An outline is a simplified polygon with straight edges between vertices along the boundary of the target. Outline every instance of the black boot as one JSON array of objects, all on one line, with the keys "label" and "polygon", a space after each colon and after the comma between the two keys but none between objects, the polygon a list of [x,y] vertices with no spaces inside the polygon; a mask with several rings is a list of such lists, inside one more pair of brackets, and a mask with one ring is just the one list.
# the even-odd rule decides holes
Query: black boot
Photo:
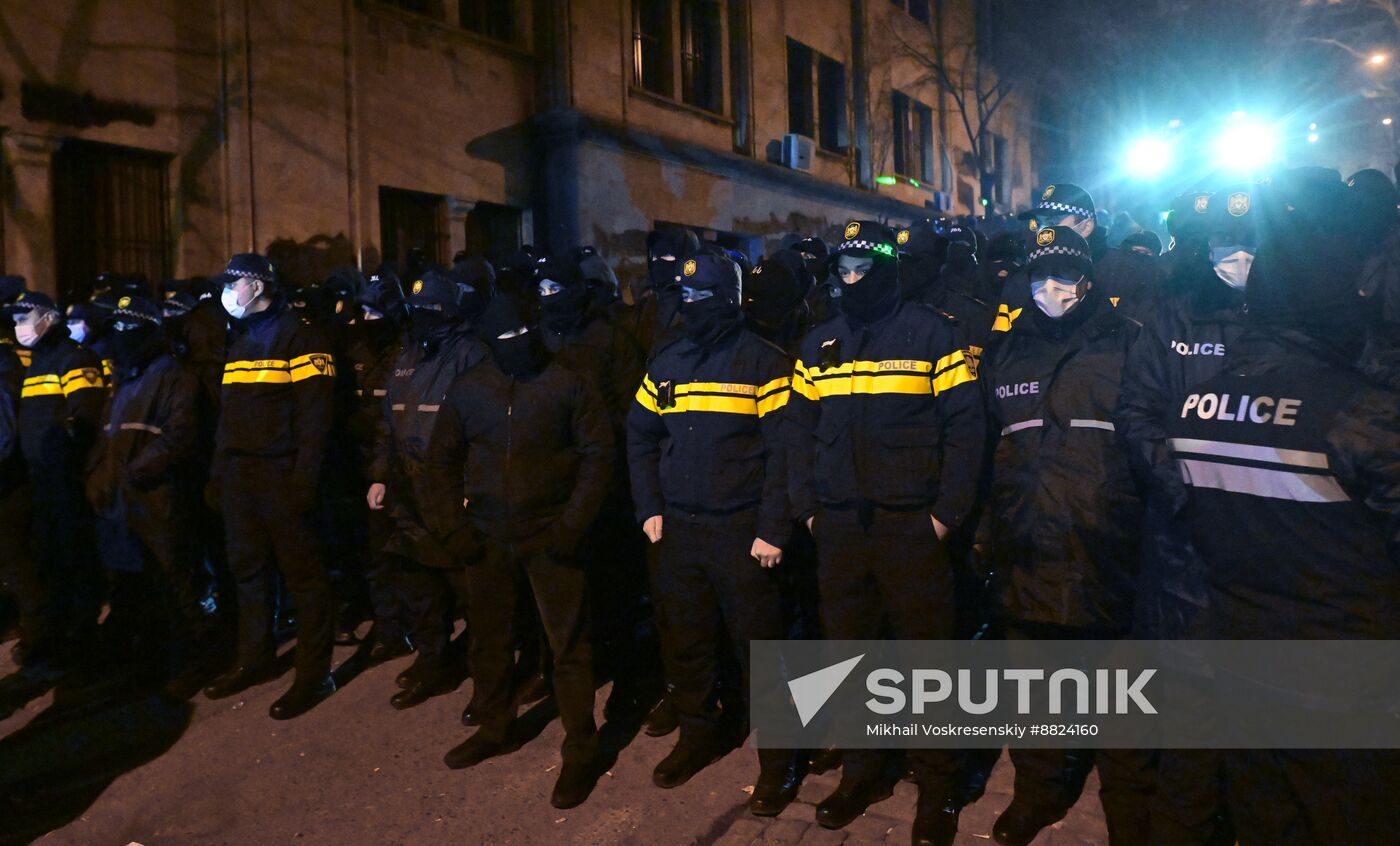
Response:
[{"label": "black boot", "polygon": [[461,717],[461,721],[464,726],[471,727],[480,725],[480,716],[474,695],[463,711]]},{"label": "black boot", "polygon": [[451,692],[456,689],[456,682],[442,673],[425,673],[415,677],[409,686],[390,698],[390,705],[398,710],[404,710],[421,704],[433,697]]},{"label": "black boot", "polygon": [[240,665],[217,677],[203,690],[208,699],[215,700],[230,697],[272,678],[274,673],[271,660],[254,664]]},{"label": "black boot", "polygon": [[854,782],[843,777],[836,790],[817,806],[815,816],[817,823],[826,829],[842,829],[865,812],[869,806],[892,795],[892,786],[887,778],[860,782]]},{"label": "black boot", "polygon": [[730,751],[719,743],[714,731],[696,731],[692,733],[682,731],[680,739],[671,752],[654,768],[653,781],[659,788],[670,789],[682,785],[706,767]]},{"label": "black boot", "polygon": [[598,779],[599,773],[595,762],[588,760],[581,762],[564,762],[552,793],[551,800],[552,806],[559,809],[568,809],[580,805],[588,798]]},{"label": "black boot", "polygon": [[676,730],[678,726],[678,717],[669,695],[664,695],[647,717],[644,726],[645,733],[651,737],[662,737],[668,735]]},{"label": "black boot", "polygon": [[955,803],[940,797],[927,796],[921,789],[916,809],[916,814],[912,829],[912,846],[953,846],[957,833],[960,812]]},{"label": "black boot", "polygon": [[367,667],[370,668],[381,665],[389,661],[413,653],[413,646],[404,635],[392,635],[390,636],[375,636],[374,640],[367,659]]},{"label": "black boot", "polygon": [[748,807],[751,813],[757,816],[777,816],[795,799],[805,773],[805,757],[790,750],[759,750],[760,772]]},{"label": "black boot", "polygon": [[1014,798],[1012,803],[998,818],[993,828],[993,839],[1002,846],[1028,846],[1036,837],[1040,831],[1065,817],[1067,809],[1032,805],[1028,802]]},{"label": "black boot", "polygon": [[429,656],[422,652],[418,652],[417,656],[413,662],[395,678],[395,683],[399,688],[406,689],[412,684],[415,677],[426,672],[439,672],[442,665],[441,656]]},{"label": "black boot", "polygon": [[290,690],[270,706],[269,714],[273,719],[280,720],[292,719],[307,713],[330,696],[337,690],[334,678],[329,675],[311,684],[302,684],[299,680],[293,684]]},{"label": "black boot", "polygon": [[549,696],[552,691],[551,679],[545,674],[538,674],[530,677],[522,682],[517,688],[515,700],[517,705],[524,706],[533,704],[540,701]]},{"label": "black boot", "polygon": [[518,743],[508,740],[501,741],[489,740],[479,731],[472,734],[467,740],[448,751],[444,757],[444,762],[450,769],[465,769],[476,765],[490,758],[509,753],[518,748]]}]

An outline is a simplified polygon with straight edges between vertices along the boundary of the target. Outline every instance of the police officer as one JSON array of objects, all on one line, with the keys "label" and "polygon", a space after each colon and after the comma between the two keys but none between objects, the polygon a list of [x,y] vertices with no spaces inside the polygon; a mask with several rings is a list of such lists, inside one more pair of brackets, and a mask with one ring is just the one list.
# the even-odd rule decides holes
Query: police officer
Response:
[{"label": "police officer", "polygon": [[[20,638],[11,652],[22,663],[27,629],[33,626],[37,617],[32,604],[39,595],[33,584],[36,575],[30,553],[30,494],[19,442],[18,414],[24,377],[24,369],[11,343],[0,343],[0,535],[7,539],[7,553],[0,565],[0,636],[7,640],[9,632],[17,632]],[[8,299],[0,289],[0,300]],[[1,321],[12,328],[10,321]]]},{"label": "police officer", "polygon": [[87,496],[97,514],[102,559],[111,577],[111,610],[103,626],[126,640],[116,646],[124,659],[155,658],[150,669],[171,679],[196,668],[205,616],[200,604],[205,590],[195,564],[190,529],[196,477],[191,471],[197,444],[198,383],[194,375],[166,352],[159,304],[147,298],[122,296],[108,321],[114,368],[114,388],[107,405],[87,482]]},{"label": "police officer", "polygon": [[810,309],[807,298],[815,281],[811,275],[801,254],[791,248],[783,248],[758,263],[745,277],[743,284],[744,303],[743,308],[749,330],[793,355],[810,327]]},{"label": "police officer", "polygon": [[[930,306],[952,320],[957,330],[960,345],[975,360],[983,353],[995,314],[988,305],[965,292],[972,285],[964,276],[968,257],[975,275],[975,258],[968,253],[971,231],[959,226],[940,225],[944,235],[935,232],[933,222],[925,221],[895,233],[902,254],[900,266],[901,291],[905,299]],[[955,277],[963,281],[963,287],[954,287],[952,281]],[[949,256],[954,253],[962,257],[950,263]],[[959,238],[955,243],[948,236]]]},{"label": "police officer", "polygon": [[31,480],[44,480],[32,487],[33,529],[36,575],[33,584],[40,592],[33,650],[26,661],[70,666],[88,653],[102,593],[92,513],[83,495],[87,455],[96,435],[104,397],[101,365],[94,355],[70,339],[54,301],[40,292],[25,292],[4,308],[14,320],[16,341],[33,354],[23,382],[18,419],[20,442]]},{"label": "police officer", "polygon": [[613,460],[613,438],[601,399],[590,380],[551,361],[535,327],[528,326],[513,298],[503,295],[492,300],[477,327],[493,354],[487,361],[463,374],[448,392],[429,447],[429,470],[445,495],[428,506],[429,527],[451,544],[461,534],[476,537],[483,548],[468,564],[466,577],[471,625],[469,655],[481,727],[444,757],[449,768],[466,768],[518,746],[512,685],[512,618],[520,577],[528,580],[554,659],[552,684],[564,728],[563,765],[550,802],[558,808],[572,807],[585,801],[597,778],[598,735],[593,716],[594,691],[586,573],[574,564],[578,544],[605,498]]},{"label": "police officer", "polygon": [[[1359,258],[1339,235],[1335,210],[1341,185],[1318,181],[1301,192],[1275,178],[1273,190],[1284,194],[1263,205],[1265,229],[1249,279],[1250,306],[1245,330],[1229,351],[1229,366],[1216,375],[1176,391],[1163,421],[1165,445],[1184,482],[1182,518],[1204,567],[1209,599],[1208,637],[1226,639],[1395,639],[1400,633],[1400,579],[1392,533],[1400,488],[1394,456],[1400,445],[1400,395],[1368,382],[1355,368],[1365,313],[1352,273]],[[1400,763],[1394,751],[1246,750],[1224,752],[1229,811],[1243,846],[1327,843],[1386,844],[1395,842],[1393,798],[1400,785]]]},{"label": "police officer", "polygon": [[[1097,222],[1094,202],[1089,193],[1079,186],[1071,183],[1057,183],[1045,186],[1032,208],[1017,215],[1018,219],[1028,222],[1029,230],[1026,234],[1028,242],[1043,228],[1058,226],[1070,227],[1090,244],[1093,259],[1097,260],[1108,248],[1106,237]],[[996,333],[1008,331],[1029,304],[1029,285],[1020,281],[1014,282],[1008,279],[1002,295],[993,328]]]},{"label": "police officer", "polygon": [[[727,751],[735,738],[724,736],[721,715],[734,728],[743,716],[718,712],[714,699],[719,678],[719,646],[727,638],[743,671],[743,690],[748,690],[748,642],[783,637],[782,600],[775,574],[791,525],[786,488],[785,445],[779,428],[780,412],[788,403],[792,368],[786,354],[743,327],[741,270],[726,257],[704,253],[683,263],[681,276],[683,335],[653,356],[628,418],[628,450],[634,500],[646,536],[660,551],[654,586],[671,654],[668,670],[672,700],[680,718],[680,741],[653,772],[654,783],[664,788],[677,787]],[[750,810],[761,815],[777,815],[794,798],[801,779],[792,752],[764,748]]]},{"label": "police officer", "polygon": [[465,584],[462,569],[476,549],[469,532],[446,538],[433,535],[425,514],[437,502],[457,496],[455,491],[438,488],[426,468],[429,444],[450,386],[465,372],[486,358],[487,348],[470,333],[468,326],[480,313],[488,293],[474,290],[464,302],[458,284],[462,277],[435,268],[410,283],[406,302],[409,312],[408,339],[394,360],[380,402],[378,442],[366,500],[372,513],[389,515],[389,536],[379,553],[398,584],[410,635],[419,656],[399,678],[400,691],[391,698],[391,705],[401,711],[456,688],[461,675],[451,661],[449,643],[459,606],[465,605]]},{"label": "police officer", "polygon": [[[1113,308],[1097,285],[1088,243],[1068,226],[1041,229],[1028,256],[1032,307],[983,361],[981,374],[988,393],[990,431],[998,438],[993,460],[990,502],[979,531],[1002,584],[1002,609],[1008,638],[1045,640],[1110,639],[1125,636],[1131,625],[1142,501],[1110,416],[1118,400],[1124,364],[1140,326]],[[1083,752],[1012,748],[1016,779],[1014,800],[994,826],[993,835],[1003,846],[1026,846],[1045,827],[1061,819],[1078,798],[1094,756]],[[1121,776],[1120,756],[1100,755],[1103,801],[1112,844],[1135,843],[1146,824],[1151,779],[1139,773],[1136,783]]]},{"label": "police officer", "polygon": [[649,232],[646,241],[648,262],[646,292],[653,304],[653,322],[642,334],[643,348],[649,351],[655,349],[658,343],[667,340],[666,334],[674,329],[679,307],[679,273],[682,263],[700,250],[700,241],[691,229],[669,226]]},{"label": "police officer", "polygon": [[[901,301],[895,233],[873,221],[850,221],[834,257],[842,291],[841,314],[812,329],[796,365],[788,417],[794,430],[789,484],[794,510],[814,534],[818,550],[822,616],[827,636],[836,639],[875,639],[886,635],[879,621],[888,618],[890,634],[902,639],[947,639],[953,634],[953,576],[941,541],[962,524],[973,507],[984,441],[984,413],[976,379],[950,323],[929,307]],[[908,753],[920,789],[913,842],[951,844],[955,836],[958,812],[954,797],[959,756],[943,750],[919,750]],[[885,754],[851,749],[845,753],[841,786],[817,808],[817,822],[828,828],[841,828],[890,792]]]},{"label": "police officer", "polygon": [[204,690],[211,700],[231,696],[269,677],[275,656],[272,626],[274,567],[282,576],[298,612],[295,679],[289,691],[271,705],[273,719],[290,719],[305,713],[336,690],[330,671],[335,608],[315,521],[326,433],[332,425],[336,366],[327,338],[303,316],[292,312],[278,289],[278,276],[269,259],[248,252],[234,256],[219,279],[224,285],[221,302],[235,324],[224,373],[220,422],[208,497],[223,510],[228,559],[238,590],[238,650],[235,666]]}]

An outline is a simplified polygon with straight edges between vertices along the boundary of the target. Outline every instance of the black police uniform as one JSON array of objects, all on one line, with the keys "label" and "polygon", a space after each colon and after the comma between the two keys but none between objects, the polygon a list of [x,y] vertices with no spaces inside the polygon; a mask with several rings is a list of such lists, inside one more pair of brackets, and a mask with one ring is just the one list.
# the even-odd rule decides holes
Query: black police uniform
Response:
[{"label": "black police uniform", "polygon": [[[1400,572],[1394,554],[1393,518],[1400,510],[1400,482],[1395,457],[1400,449],[1400,396],[1367,382],[1336,347],[1289,328],[1249,331],[1232,349],[1227,370],[1179,392],[1165,421],[1166,444],[1186,486],[1186,520],[1194,546],[1207,565],[1210,610],[1206,636],[1225,639],[1394,639],[1400,635]],[[1333,843],[1388,844],[1395,840],[1394,797],[1400,786],[1400,760],[1394,751],[1262,750],[1225,752],[1229,807],[1243,846]]]},{"label": "black police uniform", "polygon": [[6,554],[0,564],[0,588],[13,604],[13,611],[17,612],[22,645],[31,643],[42,615],[37,603],[42,598],[30,545],[31,499],[23,456],[20,450],[18,417],[24,373],[24,368],[11,345],[0,344],[0,536],[7,539]]},{"label": "black police uniform", "polygon": [[303,317],[291,311],[279,294],[267,309],[236,321],[224,371],[217,445],[211,480],[225,519],[228,561],[237,583],[239,628],[238,666],[261,667],[274,658],[272,567],[282,574],[297,609],[296,687],[304,691],[322,684],[329,674],[334,621],[334,604],[315,519],[326,435],[332,425],[336,364],[327,339]]},{"label": "black police uniform", "polygon": [[[33,499],[33,540],[36,546],[37,583],[43,593],[35,649],[41,653],[69,638],[74,649],[82,650],[82,639],[95,625],[102,591],[92,513],[83,494],[87,458],[97,430],[105,394],[100,362],[93,354],[71,340],[62,324],[55,324],[36,342],[23,384],[18,419],[21,447],[31,480],[44,480],[31,487]],[[48,653],[62,661],[76,659],[77,654]],[[42,295],[26,294],[14,305],[19,306]]]},{"label": "black police uniform", "polygon": [[[742,690],[748,691],[749,641],[756,639],[781,639],[785,633],[782,599],[776,571],[762,568],[750,554],[755,537],[784,548],[791,530],[781,412],[789,401],[792,363],[782,351],[743,327],[738,302],[733,302],[733,322],[718,338],[695,340],[687,334],[659,350],[652,359],[628,417],[628,454],[637,518],[664,517],[653,584],[668,650],[667,679],[680,722],[682,744],[711,749],[718,741],[718,714],[711,699],[720,680],[721,644],[727,639],[742,670]],[[780,768],[789,755],[782,750],[762,750],[772,763]]]},{"label": "black police uniform", "polygon": [[[1002,604],[1007,636],[1014,639],[1111,639],[1127,635],[1132,618],[1142,506],[1138,488],[1111,416],[1117,402],[1125,363],[1140,326],[1114,309],[1095,285],[1072,311],[1053,320],[1035,306],[985,358],[980,375],[988,394],[990,431],[997,437],[987,513],[979,530],[1002,586]],[[1079,797],[1095,755],[1081,751],[1012,748],[1016,777],[1014,807],[1036,827],[1061,818]],[[1132,844],[1146,826],[1152,779],[1149,758],[1107,750],[1098,755],[1102,799],[1112,844]]]},{"label": "black police uniform", "polygon": [[[168,650],[172,670],[184,669],[203,616],[204,586],[195,565],[191,533],[193,510],[198,498],[197,479],[191,472],[197,439],[198,382],[193,373],[160,348],[161,336],[153,335],[153,344],[136,360],[126,361],[120,350],[122,332],[113,331],[115,386],[104,413],[102,432],[95,449],[87,484],[88,498],[97,513],[103,563],[113,574],[112,610],[105,625],[125,625],[125,632],[149,638],[142,649]],[[118,320],[146,323],[152,333],[159,333],[155,303],[149,301],[136,317],[129,306],[119,305],[113,316]]]},{"label": "black police uniform", "polygon": [[427,509],[458,494],[453,490],[437,487],[426,469],[429,445],[448,391],[461,374],[476,366],[488,353],[479,340],[458,327],[439,340],[406,344],[395,359],[381,399],[380,428],[376,456],[369,472],[370,480],[386,484],[386,509],[392,526],[381,554],[388,557],[400,590],[410,636],[419,654],[417,668],[440,676],[458,607],[466,602],[462,571],[472,547],[453,548],[451,540],[433,535],[426,517]]},{"label": "black police uniform", "polygon": [[[424,460],[434,490],[442,493],[420,505],[433,533],[454,549],[470,549],[473,538],[481,547],[465,570],[470,624],[469,660],[481,727],[469,742],[505,748],[514,719],[512,619],[521,575],[528,580],[554,658],[553,687],[565,733],[562,753],[566,768],[592,761],[597,751],[586,573],[573,563],[578,544],[604,500],[613,464],[613,437],[602,401],[590,380],[553,362],[518,376],[504,373],[494,357],[463,373],[446,394]],[[483,332],[494,339],[498,324],[491,312],[514,308],[499,295],[483,318]]]},{"label": "black police uniform", "polygon": [[[929,307],[900,301],[894,278],[889,281],[894,296],[861,319],[853,318],[851,292],[843,292],[842,313],[811,330],[796,364],[787,419],[791,422],[790,488],[793,510],[801,518],[815,517],[812,529],[818,547],[821,612],[827,636],[834,639],[876,639],[890,634],[900,639],[947,639],[953,635],[953,575],[930,515],[951,529],[959,528],[974,506],[985,435],[982,401],[975,375],[950,323]],[[909,752],[922,797],[937,804],[952,799],[959,757],[942,749]],[[867,794],[880,780],[888,755],[851,749],[845,753],[842,784]],[[865,242],[857,225],[848,225],[845,245]],[[878,263],[858,285],[871,281],[871,274],[895,274]]]}]

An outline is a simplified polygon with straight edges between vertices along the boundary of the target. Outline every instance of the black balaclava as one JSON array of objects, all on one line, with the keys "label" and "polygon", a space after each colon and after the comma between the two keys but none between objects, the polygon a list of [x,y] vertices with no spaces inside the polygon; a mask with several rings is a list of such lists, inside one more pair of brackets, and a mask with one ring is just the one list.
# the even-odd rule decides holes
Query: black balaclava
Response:
[{"label": "black balaclava", "polygon": [[827,282],[829,254],[829,248],[823,240],[815,236],[801,239],[791,245],[791,249],[795,250],[803,259],[808,272],[813,277],[815,285],[820,285]]},{"label": "black balaclava", "polygon": [[337,268],[323,281],[321,287],[325,294],[326,316],[332,325],[344,327],[356,321],[359,311],[355,301],[357,296],[363,291],[367,283],[365,276],[356,268],[347,266]]},{"label": "black balaclava", "polygon": [[161,324],[161,306],[150,298],[123,296],[118,299],[117,306],[106,322],[109,330],[107,346],[113,359],[115,377],[119,380],[138,374],[166,349],[166,340]]},{"label": "black balaclava", "polygon": [[439,267],[432,267],[411,284],[408,299],[410,313],[408,337],[411,343],[417,346],[428,356],[434,355],[443,342],[456,331],[462,317],[459,304],[458,276]]},{"label": "black balaclava", "polygon": [[1368,253],[1374,251],[1379,242],[1395,228],[1400,219],[1397,215],[1397,205],[1400,199],[1395,187],[1383,173],[1374,169],[1365,169],[1354,174],[1347,180],[1348,210],[1358,247]]},{"label": "black balaclava", "polygon": [[526,316],[528,312],[510,295],[501,295],[492,299],[477,321],[476,332],[491,350],[493,361],[500,371],[516,379],[526,379],[540,372],[548,362],[548,355],[536,329],[528,325]]},{"label": "black balaclava", "polygon": [[768,337],[768,333],[777,331],[795,317],[800,318],[806,310],[805,298],[814,284],[803,257],[791,248],[780,250],[761,262],[747,274],[743,288],[745,311],[751,321]]},{"label": "black balaclava", "polygon": [[648,273],[650,288],[657,300],[656,319],[658,331],[664,331],[672,325],[679,311],[680,299],[680,289],[677,281],[684,261],[700,251],[699,239],[691,230],[675,227],[667,227],[650,232],[647,237],[648,259]]},{"label": "black balaclava", "polygon": [[[682,299],[680,310],[685,334],[697,345],[709,346],[742,322],[742,272],[739,266],[726,255],[715,253],[704,253],[682,262],[680,287]],[[708,292],[703,299],[697,297],[688,303],[685,299]]]},{"label": "black balaclava", "polygon": [[854,322],[864,324],[873,323],[889,315],[895,309],[900,297],[899,263],[895,260],[877,258],[870,271],[858,281],[848,285],[839,283],[841,312]]},{"label": "black balaclava", "polygon": [[587,285],[590,297],[590,308],[601,309],[620,299],[620,286],[617,276],[610,266],[598,253],[594,246],[584,246],[575,249],[570,256],[579,269],[579,274]]},{"label": "black balaclava", "polygon": [[569,338],[581,331],[587,321],[592,298],[587,284],[580,273],[577,264],[569,257],[552,257],[536,265],[534,273],[542,328],[549,334],[563,338]]},{"label": "black balaclava", "polygon": [[494,294],[496,287],[496,271],[492,264],[482,257],[466,256],[455,262],[452,269],[453,274],[457,281],[460,293],[459,303],[462,315],[467,321],[475,321]]},{"label": "black balaclava", "polygon": [[946,238],[934,231],[932,221],[925,220],[914,224],[909,229],[900,231],[897,238],[905,242],[901,246],[900,279],[902,296],[907,300],[937,304],[943,298],[941,268],[946,259],[949,244]]}]

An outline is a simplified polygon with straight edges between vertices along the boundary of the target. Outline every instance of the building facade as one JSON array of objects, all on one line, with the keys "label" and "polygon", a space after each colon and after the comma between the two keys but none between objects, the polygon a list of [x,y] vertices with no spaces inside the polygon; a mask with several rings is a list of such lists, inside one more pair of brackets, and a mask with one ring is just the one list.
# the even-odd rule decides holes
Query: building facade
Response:
[{"label": "building facade", "polygon": [[832,238],[850,216],[904,222],[932,215],[1001,210],[1026,205],[1033,185],[1029,109],[1012,95],[979,136],[992,172],[979,174],[958,104],[920,56],[974,56],[980,22],[974,0],[145,0],[53,0],[0,7],[0,139],[0,266],[67,300],[82,297],[99,271],[143,272],[153,279],[213,273],[234,252],[251,249],[271,254],[294,282],[314,282],[335,265],[400,260],[415,246],[444,262],[460,249],[497,258],[528,242],[552,250],[591,242],[627,276],[641,267],[645,233],[660,223],[683,224],[757,257],[790,231]]}]

